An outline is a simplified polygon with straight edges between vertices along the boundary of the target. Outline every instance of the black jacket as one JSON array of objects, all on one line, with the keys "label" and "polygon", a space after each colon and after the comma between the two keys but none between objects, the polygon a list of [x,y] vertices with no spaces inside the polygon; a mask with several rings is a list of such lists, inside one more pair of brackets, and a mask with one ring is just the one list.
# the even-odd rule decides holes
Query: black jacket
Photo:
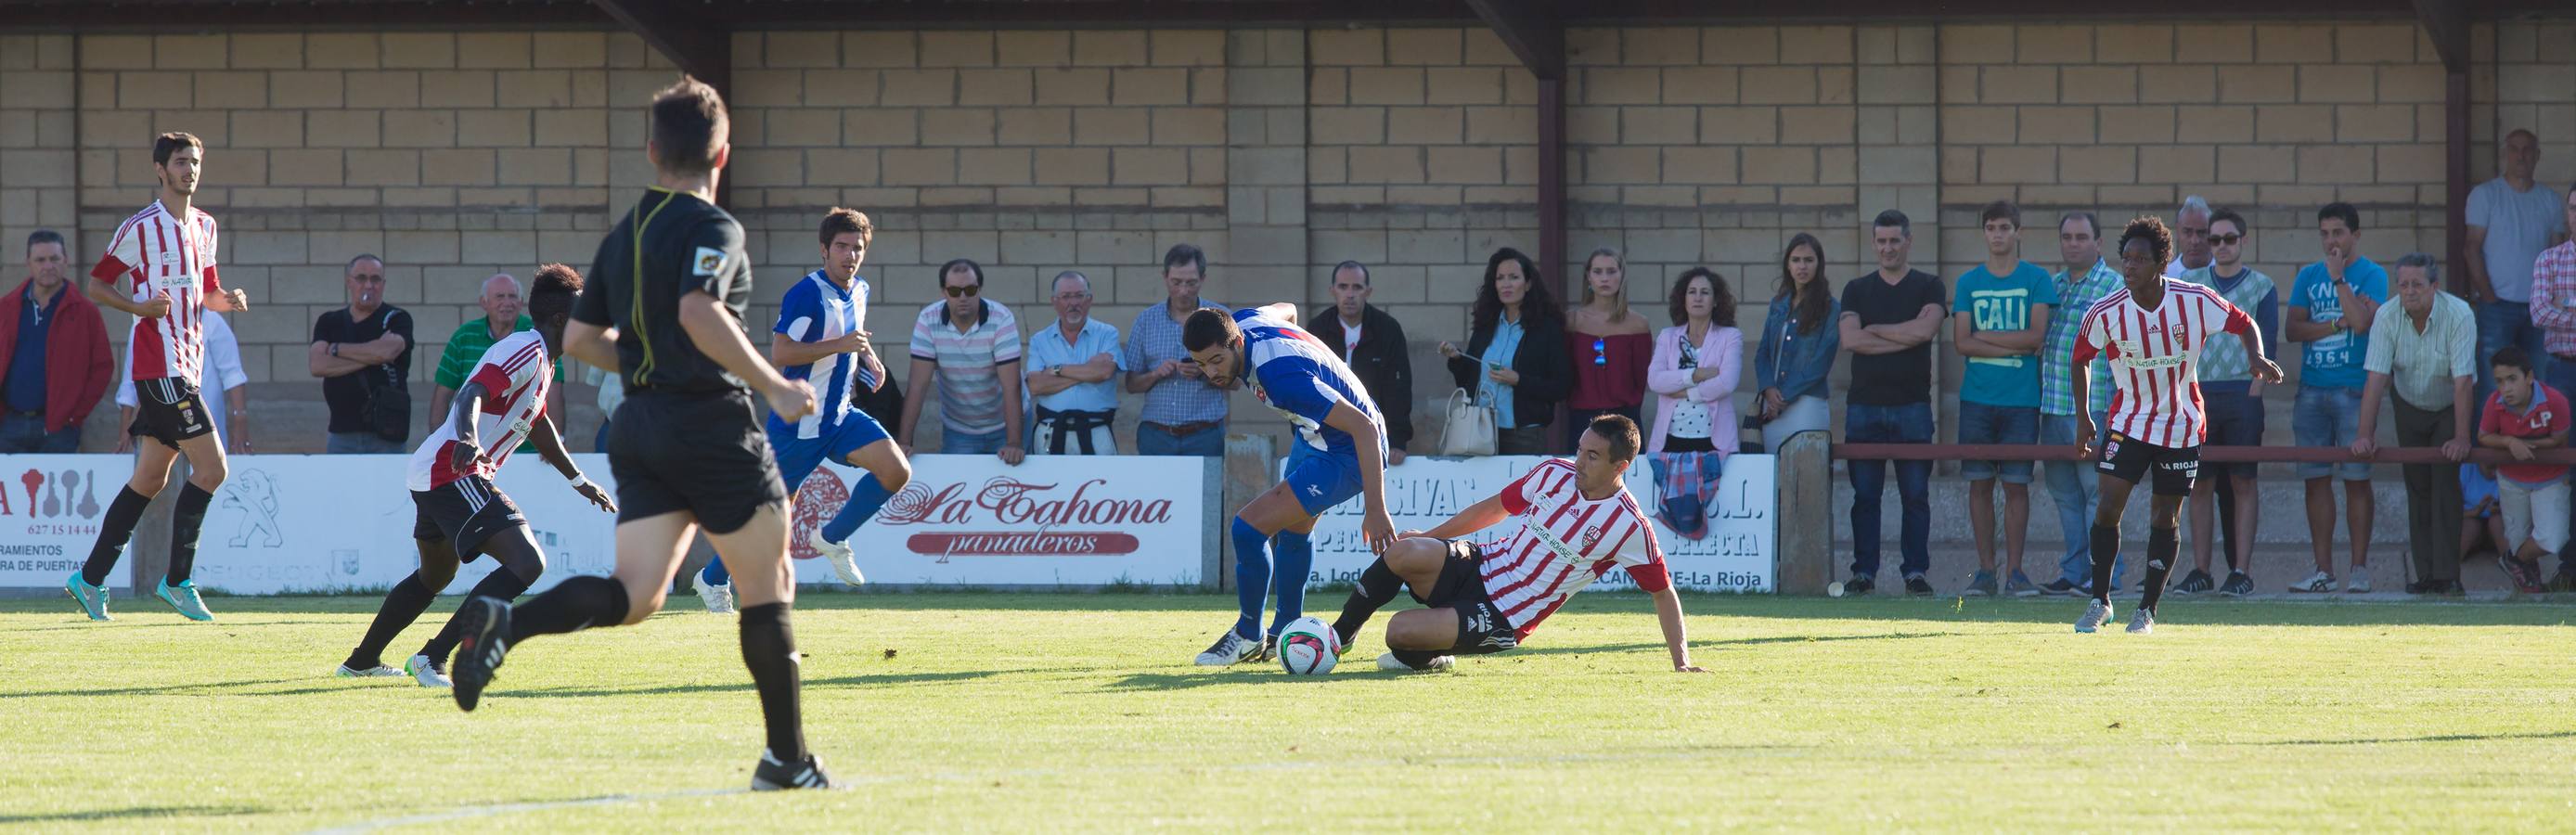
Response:
[{"label": "black jacket", "polygon": [[[1361,339],[1345,360],[1377,406],[1387,424],[1389,449],[1405,451],[1412,437],[1413,386],[1408,343],[1401,325],[1390,315],[1372,305],[1363,307]],[[1337,351],[1344,343],[1345,331],[1334,305],[1319,306],[1311,315],[1309,331]]]},{"label": "black jacket", "polygon": [[[1473,332],[1465,353],[1503,364],[1520,375],[1520,381],[1514,388],[1513,407],[1517,425],[1497,427],[1505,429],[1549,425],[1558,406],[1570,396],[1573,372],[1567,350],[1563,319],[1551,319],[1524,315],[1521,322],[1525,332],[1513,357],[1486,356],[1486,350],[1496,336],[1492,327]],[[1485,376],[1484,367],[1464,356],[1447,360],[1456,385],[1472,395],[1479,391]]]}]

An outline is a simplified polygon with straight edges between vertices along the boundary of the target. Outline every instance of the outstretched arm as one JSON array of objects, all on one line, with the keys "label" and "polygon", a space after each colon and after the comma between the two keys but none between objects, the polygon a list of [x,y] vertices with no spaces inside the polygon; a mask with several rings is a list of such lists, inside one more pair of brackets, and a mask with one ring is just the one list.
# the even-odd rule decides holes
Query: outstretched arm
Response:
[{"label": "outstretched arm", "polygon": [[1652,594],[1659,623],[1676,672],[1703,673],[1708,671],[1691,663],[1682,609],[1676,592],[1669,587]]},{"label": "outstretched arm", "polygon": [[1461,511],[1450,519],[1427,531],[1413,532],[1410,536],[1421,536],[1442,539],[1458,539],[1501,523],[1510,517],[1503,505],[1499,494],[1480,501]]}]

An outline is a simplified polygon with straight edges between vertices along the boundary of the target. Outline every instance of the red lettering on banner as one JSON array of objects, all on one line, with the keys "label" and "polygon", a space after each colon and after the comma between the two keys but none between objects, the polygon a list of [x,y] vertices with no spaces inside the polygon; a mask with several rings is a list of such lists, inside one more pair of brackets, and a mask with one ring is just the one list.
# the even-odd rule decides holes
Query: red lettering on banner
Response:
[{"label": "red lettering on banner", "polygon": [[1033,484],[1002,476],[986,482],[970,496],[964,483],[953,483],[935,488],[916,481],[888,502],[875,521],[888,525],[962,525],[988,522],[1016,526],[1027,525],[1048,529],[1071,525],[1088,526],[1154,525],[1170,522],[1173,503],[1167,499],[1094,496],[1094,490],[1108,483],[1105,479],[1090,479],[1072,489],[1070,495],[1057,495],[1061,484]]},{"label": "red lettering on banner", "polygon": [[967,532],[963,533],[918,533],[907,538],[907,547],[914,553],[937,558],[935,562],[946,563],[952,556],[1112,556],[1134,553],[1141,543],[1132,534],[1109,532],[1054,533],[1014,532]]}]

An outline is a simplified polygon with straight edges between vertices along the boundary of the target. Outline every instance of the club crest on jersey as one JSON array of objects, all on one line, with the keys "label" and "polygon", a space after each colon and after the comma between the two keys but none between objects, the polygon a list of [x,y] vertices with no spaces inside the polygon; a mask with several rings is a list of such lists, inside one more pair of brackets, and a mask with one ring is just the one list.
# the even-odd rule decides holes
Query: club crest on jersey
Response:
[{"label": "club crest on jersey", "polygon": [[179,264],[181,260],[179,253],[175,251],[163,251],[160,258],[162,264],[169,266],[175,266]]},{"label": "club crest on jersey", "polygon": [[715,275],[724,262],[725,254],[722,250],[708,247],[697,247],[694,254],[692,272],[694,276],[704,277]]},{"label": "club crest on jersey", "polygon": [[1597,545],[1603,535],[1602,529],[1597,525],[1584,530],[1580,536],[1583,550],[1588,552]]}]

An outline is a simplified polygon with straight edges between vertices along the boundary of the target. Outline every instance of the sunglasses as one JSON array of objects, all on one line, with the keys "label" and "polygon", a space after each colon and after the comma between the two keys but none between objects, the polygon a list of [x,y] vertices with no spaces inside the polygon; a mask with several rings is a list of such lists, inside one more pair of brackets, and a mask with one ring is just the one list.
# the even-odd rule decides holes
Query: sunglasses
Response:
[{"label": "sunglasses", "polygon": [[948,296],[952,298],[979,296],[980,286],[969,285],[964,287],[948,286],[944,288]]},{"label": "sunglasses", "polygon": [[2215,244],[2230,245],[2234,245],[2240,242],[2244,236],[2240,234],[2211,234],[2208,239]]},{"label": "sunglasses", "polygon": [[1607,362],[1606,353],[1606,339],[1596,338],[1591,346],[1594,353],[1593,364],[1597,366],[1606,366]]}]

